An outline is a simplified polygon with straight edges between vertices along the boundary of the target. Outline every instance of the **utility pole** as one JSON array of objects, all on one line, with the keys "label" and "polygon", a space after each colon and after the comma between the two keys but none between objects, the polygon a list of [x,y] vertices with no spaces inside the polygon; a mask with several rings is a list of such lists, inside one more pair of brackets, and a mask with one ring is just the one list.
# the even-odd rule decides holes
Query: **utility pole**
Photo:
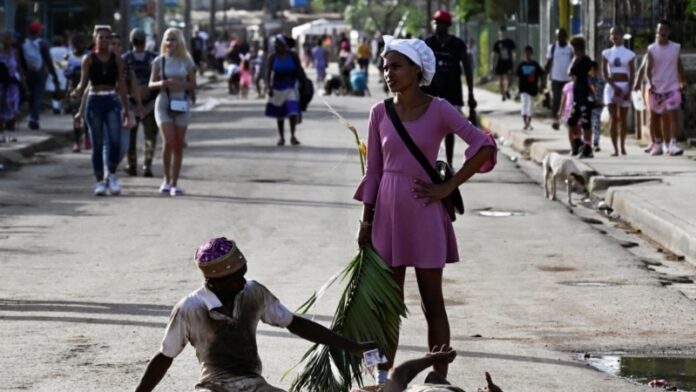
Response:
[{"label": "utility pole", "polygon": [[156,50],[159,50],[162,39],[163,34],[166,29],[165,20],[165,15],[166,11],[165,7],[164,0],[157,0],[156,5],[157,5],[156,10],[156,33],[157,35],[155,41],[155,46]]},{"label": "utility pole", "polygon": [[189,47],[191,40],[192,35],[191,14],[191,0],[185,0],[184,5],[185,9],[184,10],[184,22],[185,26],[184,31],[185,42],[187,47]]},{"label": "utility pole", "polygon": [[124,43],[124,47],[126,47],[126,42],[129,42],[130,17],[129,12],[129,0],[119,0],[119,12],[121,20],[120,19],[119,33],[121,37],[121,41]]},{"label": "utility pole", "polygon": [[216,6],[216,0],[210,0],[210,23],[209,21],[210,27],[209,36],[211,40],[215,40],[216,38],[215,22]]}]

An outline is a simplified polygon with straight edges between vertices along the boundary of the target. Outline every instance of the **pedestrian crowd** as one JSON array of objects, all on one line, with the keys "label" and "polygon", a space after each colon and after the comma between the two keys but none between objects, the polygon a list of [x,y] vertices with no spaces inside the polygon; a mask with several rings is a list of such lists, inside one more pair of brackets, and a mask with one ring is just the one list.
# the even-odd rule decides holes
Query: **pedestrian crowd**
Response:
[{"label": "pedestrian crowd", "polygon": [[[594,61],[587,53],[587,43],[583,37],[575,36],[569,39],[565,29],[557,29],[555,42],[548,46],[545,66],[541,67],[533,58],[533,47],[524,47],[524,57],[517,67],[516,72],[521,102],[521,113],[525,130],[533,129],[531,122],[534,112],[535,97],[545,92],[547,78],[550,79],[552,102],[553,128],[559,131],[561,123],[567,124],[571,154],[583,158],[592,158],[600,149],[602,111],[607,110],[609,117],[609,133],[613,148],[611,156],[626,155],[626,145],[627,119],[630,108],[635,105],[637,110],[646,109],[649,117],[651,145],[644,151],[652,155],[680,155],[684,152],[677,142],[678,114],[687,86],[683,65],[680,58],[680,45],[670,40],[671,27],[669,21],[663,20],[657,24],[655,42],[648,46],[640,66],[636,68],[636,53],[624,46],[624,31],[619,25],[610,28],[609,37],[612,46],[602,51],[600,60]],[[494,44],[493,67],[495,74],[500,76],[499,84],[503,102],[510,98],[508,77],[512,74],[509,59],[514,59],[515,43],[505,37],[505,29],[501,27],[499,40]]]}]

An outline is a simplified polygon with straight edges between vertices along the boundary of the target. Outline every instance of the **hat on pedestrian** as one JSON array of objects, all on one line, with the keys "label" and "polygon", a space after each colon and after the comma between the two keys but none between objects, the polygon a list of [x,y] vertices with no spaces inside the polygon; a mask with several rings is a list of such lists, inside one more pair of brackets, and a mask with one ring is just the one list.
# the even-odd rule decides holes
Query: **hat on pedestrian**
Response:
[{"label": "hat on pedestrian", "polygon": [[385,45],[382,54],[382,58],[391,51],[395,51],[400,53],[408,58],[421,68],[423,78],[421,82],[423,86],[429,86],[435,73],[436,61],[433,51],[425,42],[419,39],[397,39],[390,35],[383,35]]},{"label": "hat on pedestrian", "polygon": [[130,42],[133,43],[137,42],[140,43],[145,43],[146,40],[146,36],[145,32],[141,29],[139,28],[135,28],[131,30],[130,35]]},{"label": "hat on pedestrian", "polygon": [[198,266],[206,278],[217,278],[229,275],[241,269],[246,263],[246,259],[234,242],[224,237],[220,237],[209,240],[198,248],[195,254],[195,261]]},{"label": "hat on pedestrian", "polygon": [[432,18],[434,20],[438,22],[441,22],[446,23],[451,25],[452,23],[452,17],[450,13],[445,10],[437,10],[434,14]]},{"label": "hat on pedestrian", "polygon": [[40,34],[43,27],[42,23],[38,20],[34,20],[29,24],[28,29],[28,31],[33,34]]}]

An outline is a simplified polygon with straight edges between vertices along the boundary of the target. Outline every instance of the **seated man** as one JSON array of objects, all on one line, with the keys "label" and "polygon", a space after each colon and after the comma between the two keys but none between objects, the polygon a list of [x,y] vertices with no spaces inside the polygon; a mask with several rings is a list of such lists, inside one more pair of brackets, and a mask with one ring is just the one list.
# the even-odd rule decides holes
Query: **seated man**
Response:
[{"label": "seated man", "polygon": [[340,93],[341,86],[342,84],[340,76],[336,75],[328,75],[324,81],[324,95],[328,96]]},{"label": "seated man", "polygon": [[258,282],[245,280],[244,276],[247,271],[246,260],[234,242],[223,237],[208,241],[197,250],[195,259],[205,278],[204,285],[181,300],[173,309],[159,353],[150,362],[136,391],[152,391],[166,373],[173,360],[184,348],[188,341],[194,347],[201,367],[201,374],[195,390],[210,392],[282,392],[282,390],[269,385],[261,375],[261,361],[257,352],[256,329],[259,321],[272,325],[286,328],[294,334],[313,342],[348,350],[356,356],[377,346],[373,343],[357,343],[342,337],[314,322],[295,315],[285,308],[269,290]]}]

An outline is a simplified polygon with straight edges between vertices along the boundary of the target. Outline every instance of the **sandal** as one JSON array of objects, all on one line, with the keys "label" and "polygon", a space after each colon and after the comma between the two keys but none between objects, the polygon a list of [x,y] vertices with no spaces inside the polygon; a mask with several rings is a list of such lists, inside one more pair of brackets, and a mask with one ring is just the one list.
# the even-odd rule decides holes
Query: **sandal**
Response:
[{"label": "sandal", "polygon": [[290,141],[291,144],[294,145],[298,145],[300,144],[299,140],[294,137],[292,137]]},{"label": "sandal", "polygon": [[285,140],[282,138],[280,138],[277,142],[277,146],[283,146],[285,144]]}]

